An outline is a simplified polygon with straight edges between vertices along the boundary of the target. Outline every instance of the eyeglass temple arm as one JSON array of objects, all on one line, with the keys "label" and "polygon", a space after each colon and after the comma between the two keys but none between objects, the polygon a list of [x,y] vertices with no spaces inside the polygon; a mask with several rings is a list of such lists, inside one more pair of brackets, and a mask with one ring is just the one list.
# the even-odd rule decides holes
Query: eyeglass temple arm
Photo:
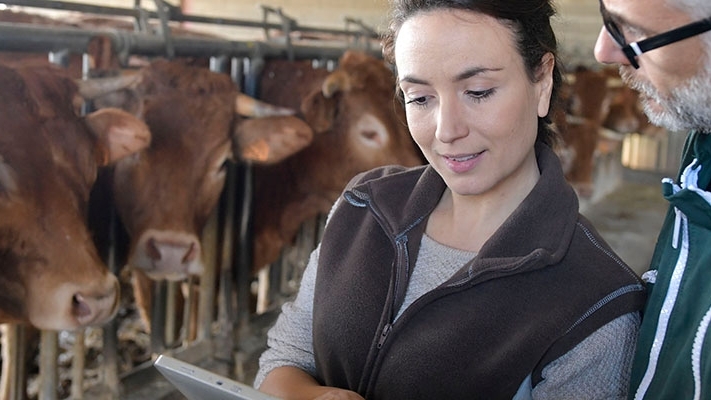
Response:
[{"label": "eyeglass temple arm", "polygon": [[634,42],[629,44],[637,56],[638,56],[647,51],[673,43],[705,32],[711,30],[711,17],[670,31],[665,34],[661,34],[638,42]]}]

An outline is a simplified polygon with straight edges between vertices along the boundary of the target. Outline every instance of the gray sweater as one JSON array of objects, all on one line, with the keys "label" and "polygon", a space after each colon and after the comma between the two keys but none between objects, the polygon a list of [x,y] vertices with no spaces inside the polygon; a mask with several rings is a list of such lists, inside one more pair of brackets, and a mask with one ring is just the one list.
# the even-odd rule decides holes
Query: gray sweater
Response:
[{"label": "gray sweater", "polygon": [[[631,359],[635,345],[640,318],[638,313],[630,313],[615,319],[592,334],[570,351],[547,365],[543,370],[543,379],[535,388],[531,388],[530,377],[524,381],[514,399],[621,399],[626,397]],[[312,340],[312,311],[316,270],[319,252],[318,247],[312,254],[303,276],[299,293],[294,301],[285,304],[275,325],[268,333],[268,348],[260,357],[260,367],[254,383],[254,387],[259,387],[267,373],[280,366],[293,366],[315,375],[315,365]],[[405,300],[397,316],[416,299],[445,281],[477,254],[441,245],[424,234],[416,264],[407,289]]]}]

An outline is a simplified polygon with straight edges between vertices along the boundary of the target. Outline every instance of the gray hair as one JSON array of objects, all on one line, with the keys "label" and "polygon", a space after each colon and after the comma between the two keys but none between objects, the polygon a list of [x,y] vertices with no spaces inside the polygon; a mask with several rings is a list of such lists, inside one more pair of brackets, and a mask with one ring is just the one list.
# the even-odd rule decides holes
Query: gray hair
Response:
[{"label": "gray hair", "polygon": [[[692,21],[697,21],[706,18],[711,18],[711,1],[707,0],[666,0],[666,3],[671,7],[687,13]],[[700,37],[704,43],[706,52],[706,59],[705,64],[707,69],[711,69],[711,31],[703,33]]]},{"label": "gray hair", "polygon": [[667,2],[671,7],[679,9],[689,14],[692,18],[692,20],[697,20],[711,17],[711,3],[707,0],[667,0]]}]

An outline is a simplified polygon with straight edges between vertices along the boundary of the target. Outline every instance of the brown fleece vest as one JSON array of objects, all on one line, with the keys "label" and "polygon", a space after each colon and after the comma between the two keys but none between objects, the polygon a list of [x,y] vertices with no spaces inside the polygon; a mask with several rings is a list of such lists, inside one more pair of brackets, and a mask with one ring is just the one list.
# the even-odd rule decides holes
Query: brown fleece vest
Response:
[{"label": "brown fleece vest", "polygon": [[568,351],[601,326],[622,315],[640,309],[645,298],[642,284],[633,272],[614,256],[602,239],[577,212],[577,199],[563,178],[557,159],[547,147],[538,147],[538,157],[542,178],[522,204],[483,247],[476,258],[441,286],[418,299],[393,324],[392,320],[403,300],[409,272],[415,262],[427,217],[436,204],[445,186],[437,174],[429,167],[406,170],[387,168],[371,172],[354,181],[330,219],[322,240],[314,303],[314,347],[318,379],[326,385],[352,389],[368,399],[511,399],[526,376],[533,373],[535,386],[545,365]]}]

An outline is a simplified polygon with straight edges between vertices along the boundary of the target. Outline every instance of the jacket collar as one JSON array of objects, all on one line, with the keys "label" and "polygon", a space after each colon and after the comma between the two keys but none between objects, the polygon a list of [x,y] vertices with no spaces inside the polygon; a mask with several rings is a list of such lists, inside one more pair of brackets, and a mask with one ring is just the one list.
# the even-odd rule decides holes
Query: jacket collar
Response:
[{"label": "jacket collar", "polygon": [[[547,145],[537,144],[536,151],[541,177],[527,197],[485,244],[480,251],[475,264],[489,264],[501,267],[502,263],[520,263],[522,258],[541,260],[547,265],[559,261],[566,253],[578,220],[578,201],[573,188],[565,181],[559,159]],[[431,166],[423,166],[377,177],[355,186],[353,190],[360,193],[359,197],[368,202],[384,223],[383,227],[390,235],[397,236],[405,234],[415,226],[425,221],[436,205],[446,187],[444,182]]]},{"label": "jacket collar", "polygon": [[697,224],[711,230],[711,136],[697,132],[691,132],[685,153],[684,162],[685,167],[679,178],[680,183],[676,184],[669,179],[663,180],[663,195],[670,202],[672,206],[681,211]]}]

